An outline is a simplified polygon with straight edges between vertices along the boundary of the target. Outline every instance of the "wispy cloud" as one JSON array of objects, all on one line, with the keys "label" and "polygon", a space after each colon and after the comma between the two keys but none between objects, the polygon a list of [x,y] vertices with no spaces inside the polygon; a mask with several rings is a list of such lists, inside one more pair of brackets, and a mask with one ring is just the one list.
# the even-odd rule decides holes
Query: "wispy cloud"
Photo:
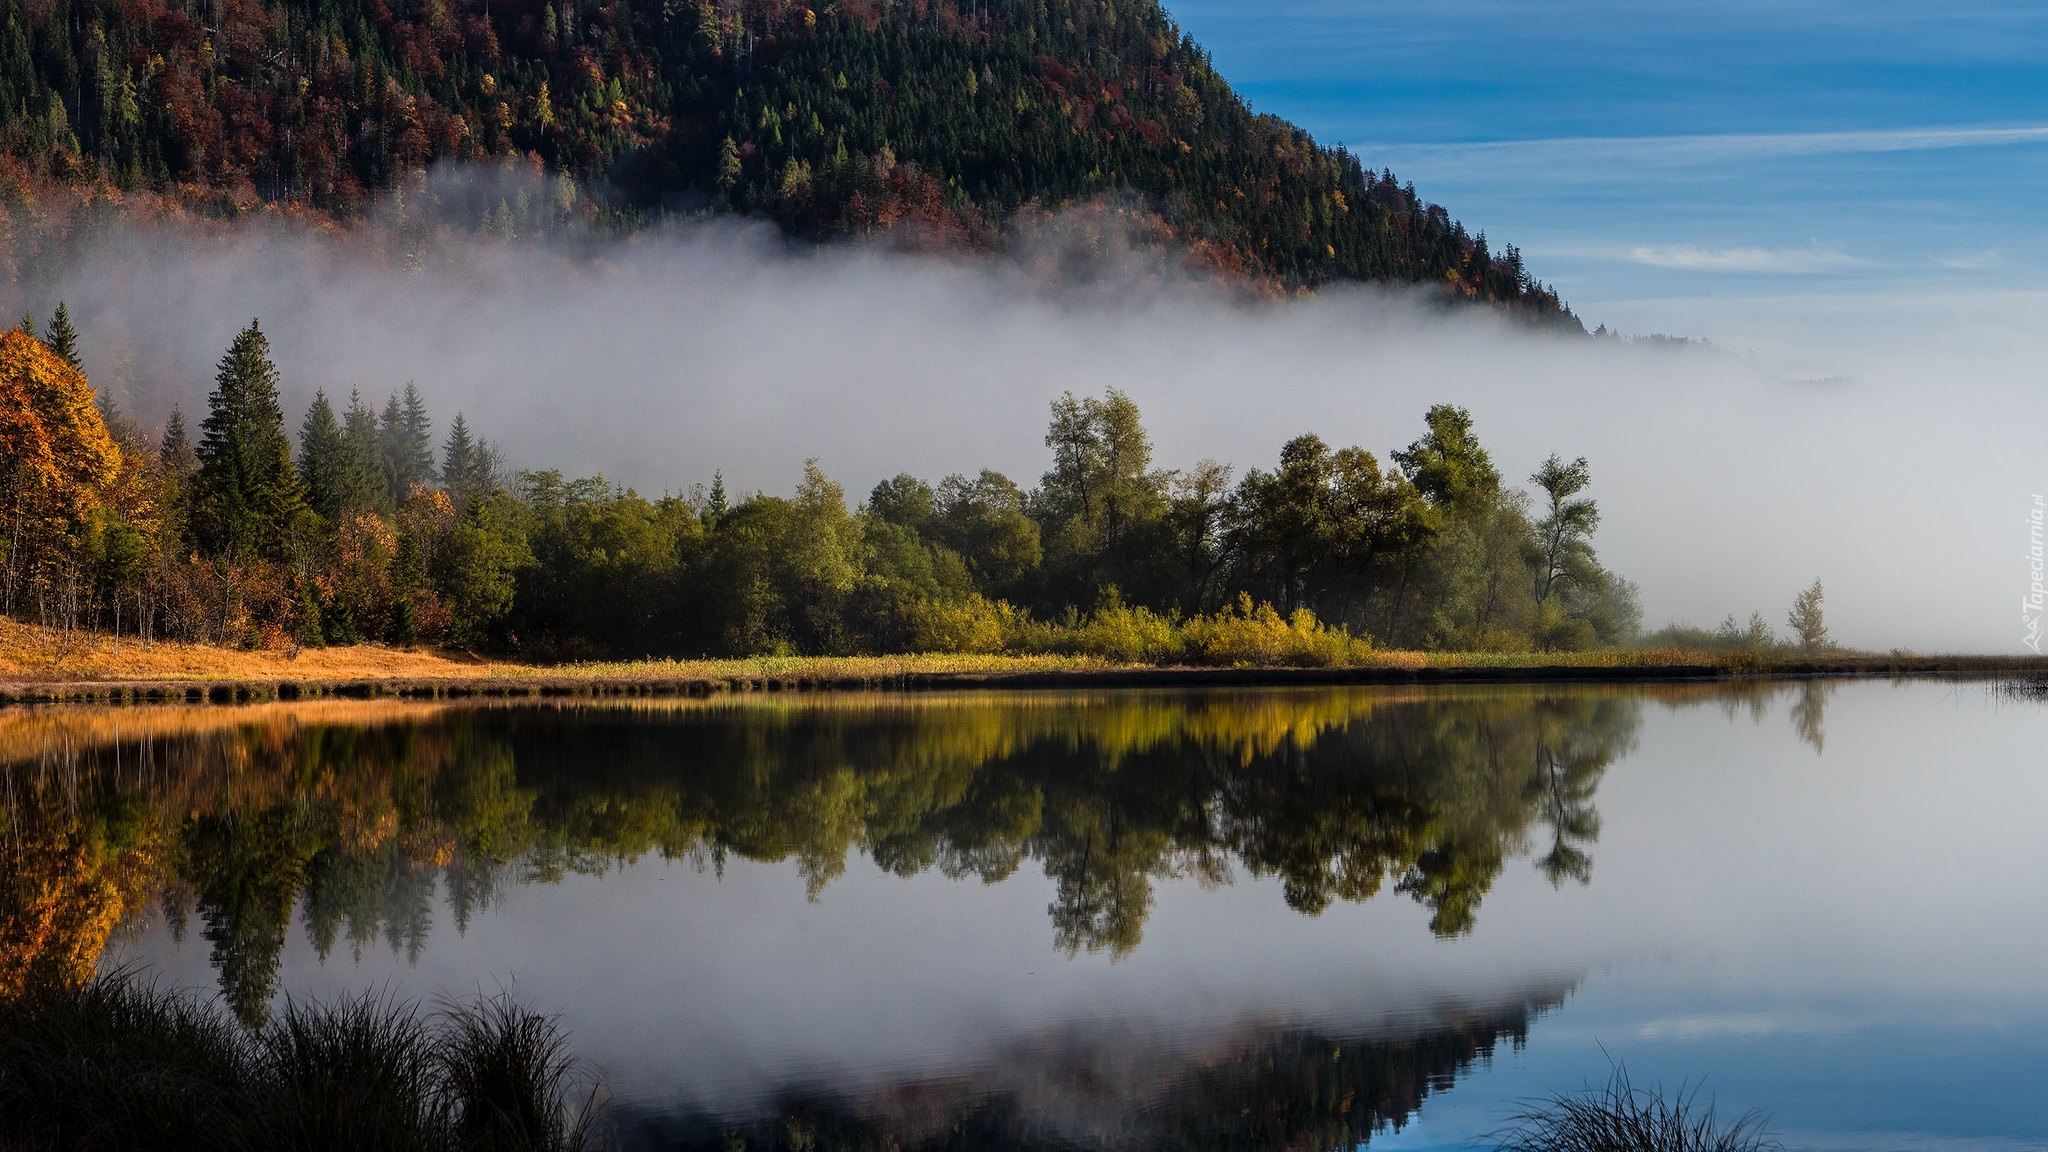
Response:
[{"label": "wispy cloud", "polygon": [[2004,254],[2002,250],[1993,248],[1974,252],[1961,252],[1939,255],[1934,258],[1935,265],[1945,269],[1965,271],[1981,271],[1997,267],[2004,263]]},{"label": "wispy cloud", "polygon": [[1355,149],[1365,156],[1395,155],[1412,164],[1417,161],[1450,164],[1466,161],[1494,164],[1597,165],[1616,163],[1704,166],[1752,160],[1825,155],[1891,153],[1964,148],[1999,147],[2048,143],[2048,125],[1989,126],[1858,130],[1833,132],[1605,137],[1564,137],[1482,142],[1361,145]]},{"label": "wispy cloud", "polygon": [[1690,245],[1638,246],[1628,249],[1628,258],[1636,263],[1652,267],[1689,271],[1779,274],[1813,274],[1839,270],[1864,263],[1840,251],[1818,245],[1803,248],[1781,249],[1754,247],[1709,248]]},{"label": "wispy cloud", "polygon": [[1747,1013],[1718,1013],[1660,1018],[1646,1022],[1637,1031],[1644,1040],[1694,1041],[1721,1038],[1744,1039],[1783,1034],[1804,1035],[1837,1033],[1849,1029],[1846,1022],[1804,1013],[1751,1012]]}]

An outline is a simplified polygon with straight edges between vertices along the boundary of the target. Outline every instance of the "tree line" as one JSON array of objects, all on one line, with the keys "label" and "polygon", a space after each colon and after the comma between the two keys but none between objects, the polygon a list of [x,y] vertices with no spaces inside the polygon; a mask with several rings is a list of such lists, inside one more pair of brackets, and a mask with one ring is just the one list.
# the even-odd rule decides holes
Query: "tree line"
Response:
[{"label": "tree line", "polygon": [[1587,461],[1552,455],[1517,489],[1497,469],[1466,410],[1442,404],[1426,412],[1421,436],[1385,459],[1305,433],[1286,443],[1272,468],[1158,467],[1137,405],[1120,391],[1054,400],[1044,437],[1049,466],[1030,489],[993,469],[932,482],[904,473],[879,482],[857,503],[812,461],[792,495],[732,495],[722,482],[652,499],[601,478],[511,468],[459,413],[441,432],[412,383],[381,403],[318,394],[292,430],[280,403],[280,373],[254,320],[226,349],[197,429],[177,410],[155,438],[98,402],[78,363],[78,335],[61,304],[38,335],[32,317],[0,338],[0,549],[4,549],[4,612],[68,634],[91,627],[146,641],[162,637],[250,647],[438,643],[546,659],[708,655],[1064,651],[1149,662],[1339,663],[1377,647],[1477,650],[1572,650],[1630,642],[1640,624],[1633,586],[1602,567],[1592,543],[1600,520]]},{"label": "tree line", "polygon": [[[801,236],[864,234],[914,221],[926,235],[986,248],[1016,214],[1124,196],[1205,264],[1296,288],[1349,279],[1418,283],[1505,305],[1538,321],[1581,328],[1554,291],[1531,276],[1513,246],[1491,246],[1394,177],[1278,118],[1255,114],[1155,0],[502,0],[313,0],[288,6],[231,0],[0,0],[0,181],[16,177],[150,194],[227,216],[278,203],[350,217],[434,161],[525,163],[618,193],[605,202],[619,222],[711,207],[769,217]],[[569,192],[482,206],[476,226],[510,233],[567,210],[599,210]]]}]

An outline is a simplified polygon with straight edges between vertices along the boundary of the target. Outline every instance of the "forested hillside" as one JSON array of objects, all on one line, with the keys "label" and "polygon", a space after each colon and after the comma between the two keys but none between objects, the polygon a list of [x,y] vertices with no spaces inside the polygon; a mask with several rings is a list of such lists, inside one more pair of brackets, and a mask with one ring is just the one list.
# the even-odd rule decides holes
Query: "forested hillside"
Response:
[{"label": "forested hillside", "polygon": [[[1130,200],[1159,233],[1216,269],[1298,289],[1348,279],[1432,284],[1577,328],[1553,291],[1533,281],[1512,245],[1494,250],[1406,186],[1277,118],[1254,114],[1154,0],[14,0],[0,0],[0,201],[18,218],[39,182],[105,186],[230,214],[291,204],[349,219],[376,193],[433,162],[519,158],[572,176],[600,194],[608,218],[629,223],[671,212],[714,208],[770,216],[796,234],[817,237],[908,228],[948,243],[995,248],[1012,217],[1113,197]],[[478,225],[514,226],[509,211]]]}]

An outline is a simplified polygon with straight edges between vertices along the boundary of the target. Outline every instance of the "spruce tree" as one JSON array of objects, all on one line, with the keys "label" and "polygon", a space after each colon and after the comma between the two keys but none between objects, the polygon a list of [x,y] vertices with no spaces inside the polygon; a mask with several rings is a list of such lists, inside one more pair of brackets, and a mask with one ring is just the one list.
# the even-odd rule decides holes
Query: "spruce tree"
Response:
[{"label": "spruce tree", "polygon": [[715,526],[729,512],[729,502],[721,470],[715,470],[712,484],[706,503],[704,517],[708,525]]},{"label": "spruce tree", "polygon": [[199,446],[195,527],[201,546],[211,554],[231,561],[252,557],[282,559],[290,555],[299,519],[307,511],[303,487],[293,466],[278,395],[278,372],[257,321],[240,332],[221,359]]},{"label": "spruce tree", "polygon": [[337,478],[341,505],[347,509],[390,512],[395,506],[383,462],[382,440],[377,417],[362,400],[359,392],[352,390],[343,428],[343,452]]},{"label": "spruce tree", "polygon": [[403,393],[401,428],[404,436],[404,442],[412,453],[411,462],[415,469],[414,482],[432,484],[438,477],[433,460],[432,424],[422,397],[414,383],[408,380]]},{"label": "spruce tree", "polygon": [[393,393],[385,405],[380,428],[384,467],[393,502],[402,504],[413,485],[431,482],[434,478],[431,437],[431,424],[416,386],[408,381],[403,394]]},{"label": "spruce tree", "polygon": [[319,390],[305,417],[300,430],[299,468],[311,507],[324,518],[332,521],[343,508],[345,449],[342,428],[324,391]]},{"label": "spruce tree", "polygon": [[82,372],[83,366],[78,350],[78,334],[70,319],[65,303],[60,300],[48,325],[45,340],[46,345],[74,368]]},{"label": "spruce tree", "polygon": [[451,424],[450,432],[444,447],[441,475],[444,485],[458,504],[465,504],[488,494],[493,486],[493,462],[490,448],[485,442],[472,437],[463,414],[458,413]]},{"label": "spruce tree", "polygon": [[159,460],[164,469],[173,476],[181,479],[197,469],[197,459],[189,439],[186,421],[179,406],[174,406],[167,422],[160,449]]}]

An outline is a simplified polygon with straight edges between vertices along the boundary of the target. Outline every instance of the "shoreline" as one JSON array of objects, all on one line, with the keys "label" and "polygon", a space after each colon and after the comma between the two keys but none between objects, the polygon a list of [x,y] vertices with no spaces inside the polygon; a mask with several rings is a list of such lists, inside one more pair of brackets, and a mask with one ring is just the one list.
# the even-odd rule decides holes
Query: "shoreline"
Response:
[{"label": "shoreline", "polygon": [[1880,678],[1981,679],[2048,676],[2048,658],[1991,656],[1846,656],[1811,658],[1719,658],[1702,653],[1697,660],[1606,664],[1554,662],[1479,664],[1453,662],[1320,668],[1264,667],[1055,666],[1020,658],[1013,668],[944,669],[945,659],[879,660],[873,670],[847,668],[831,658],[777,660],[773,669],[678,673],[666,664],[596,666],[620,672],[518,666],[515,675],[482,670],[476,675],[302,676],[240,675],[0,680],[0,706],[73,703],[124,704],[197,703],[225,704],[322,699],[551,699],[700,696],[757,692],[930,691],[1405,685],[1706,682],[1764,679],[1857,679]]}]

